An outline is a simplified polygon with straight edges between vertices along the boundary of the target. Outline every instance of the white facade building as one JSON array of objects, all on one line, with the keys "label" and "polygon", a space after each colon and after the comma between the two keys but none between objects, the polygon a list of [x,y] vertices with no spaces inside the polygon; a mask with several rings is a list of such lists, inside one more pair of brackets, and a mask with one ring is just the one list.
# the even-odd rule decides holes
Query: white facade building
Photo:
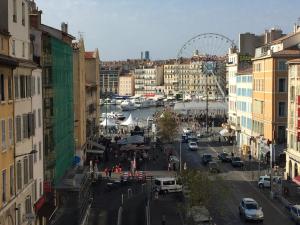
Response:
[{"label": "white facade building", "polygon": [[289,92],[288,93],[288,112],[287,141],[286,164],[286,178],[288,177],[292,179],[299,176],[300,162],[300,59],[297,59],[289,61],[288,88]]},{"label": "white facade building", "polygon": [[134,73],[135,89],[135,95],[144,95],[163,94],[164,92],[164,87],[162,87],[163,83],[163,67],[158,67],[156,66],[152,68],[147,68],[135,69]]}]

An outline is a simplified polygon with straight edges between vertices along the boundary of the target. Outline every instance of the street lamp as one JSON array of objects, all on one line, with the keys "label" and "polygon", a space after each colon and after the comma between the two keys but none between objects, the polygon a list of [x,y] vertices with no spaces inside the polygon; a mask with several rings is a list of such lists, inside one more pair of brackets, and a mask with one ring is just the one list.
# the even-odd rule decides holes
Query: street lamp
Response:
[{"label": "street lamp", "polygon": [[33,149],[35,150],[32,150],[28,153],[21,154],[19,155],[15,155],[15,159],[16,158],[24,156],[33,154],[37,153],[37,150]]}]

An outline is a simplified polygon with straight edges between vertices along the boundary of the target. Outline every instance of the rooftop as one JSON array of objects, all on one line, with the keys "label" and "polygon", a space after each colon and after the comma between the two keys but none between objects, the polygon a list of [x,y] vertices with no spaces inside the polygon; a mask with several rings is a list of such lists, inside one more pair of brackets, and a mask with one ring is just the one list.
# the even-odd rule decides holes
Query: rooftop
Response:
[{"label": "rooftop", "polygon": [[85,59],[92,59],[96,58],[96,53],[94,52],[85,52]]}]

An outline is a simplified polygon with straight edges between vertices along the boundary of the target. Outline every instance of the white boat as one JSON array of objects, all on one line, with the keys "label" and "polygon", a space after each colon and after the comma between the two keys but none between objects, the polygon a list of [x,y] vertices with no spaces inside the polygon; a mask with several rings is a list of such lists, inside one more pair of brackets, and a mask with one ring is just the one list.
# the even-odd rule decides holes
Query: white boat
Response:
[{"label": "white boat", "polygon": [[116,100],[114,99],[106,98],[104,101],[104,105],[116,105]]},{"label": "white boat", "polygon": [[124,100],[120,105],[121,109],[124,111],[130,111],[136,109],[135,104],[129,100]]}]

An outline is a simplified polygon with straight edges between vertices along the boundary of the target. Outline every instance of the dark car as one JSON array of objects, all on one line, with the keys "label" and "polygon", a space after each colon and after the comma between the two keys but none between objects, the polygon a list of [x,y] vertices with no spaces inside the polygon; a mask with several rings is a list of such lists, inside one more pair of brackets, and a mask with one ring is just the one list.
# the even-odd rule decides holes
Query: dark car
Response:
[{"label": "dark car", "polygon": [[223,153],[218,154],[218,159],[222,161],[223,162],[231,162],[231,158],[227,153],[223,152]]},{"label": "dark car", "polygon": [[231,165],[234,167],[243,167],[244,166],[244,162],[242,161],[240,157],[233,157],[231,161]]},{"label": "dark car", "polygon": [[202,163],[206,165],[210,162],[212,161],[212,155],[210,154],[203,154],[202,157]]},{"label": "dark car", "polygon": [[182,143],[188,143],[188,135],[182,135]]}]

